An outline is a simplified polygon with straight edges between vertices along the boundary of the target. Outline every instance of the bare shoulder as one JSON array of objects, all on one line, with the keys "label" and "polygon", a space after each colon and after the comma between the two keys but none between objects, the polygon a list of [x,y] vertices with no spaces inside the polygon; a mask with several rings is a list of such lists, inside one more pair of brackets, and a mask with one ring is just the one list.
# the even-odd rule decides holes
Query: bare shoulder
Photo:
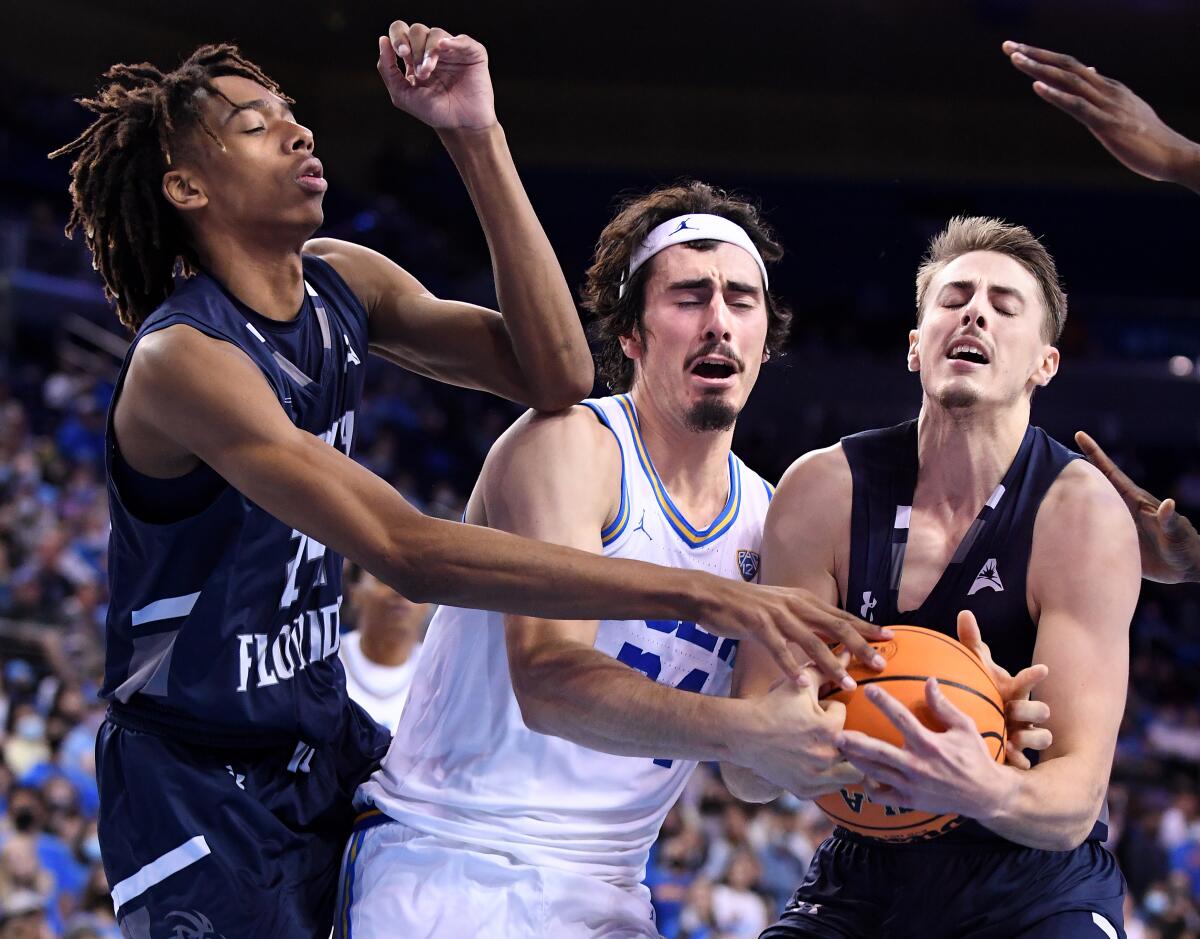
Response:
[{"label": "bare shoulder", "polygon": [[1083,459],[1074,459],[1064,468],[1046,493],[1039,510],[1036,524],[1038,528],[1066,529],[1065,534],[1099,525],[1128,529],[1130,533],[1135,533],[1132,519],[1124,502],[1114,487],[1095,466]]},{"label": "bare shoulder", "polygon": [[594,535],[617,514],[621,492],[621,458],[617,441],[588,407],[579,404],[564,411],[551,413],[527,411],[494,444],[485,461],[476,492],[482,499],[471,499],[489,525],[519,532],[533,537],[562,542],[565,531],[577,529]]},{"label": "bare shoulder", "polygon": [[498,473],[506,476],[515,470],[525,472],[535,467],[539,475],[547,474],[569,476],[585,475],[590,478],[604,475],[611,471],[620,472],[620,452],[615,438],[591,409],[583,405],[577,405],[565,410],[551,413],[527,411],[497,439],[486,459],[484,472]]},{"label": "bare shoulder", "polygon": [[774,515],[782,511],[802,510],[806,513],[814,513],[834,515],[849,513],[853,491],[852,474],[842,446],[838,443],[832,446],[808,452],[796,460],[783,475],[771,504]]},{"label": "bare shoulder", "polygon": [[257,376],[259,372],[245,353],[229,342],[214,338],[186,324],[176,324],[146,335],[138,343],[130,360],[122,401],[132,392],[152,392],[156,395],[166,395],[177,389],[185,389],[196,377],[207,376],[206,381],[210,381],[216,376],[227,378],[242,378],[247,369]]},{"label": "bare shoulder", "polygon": [[305,243],[302,253],[320,258],[330,265],[351,288],[369,312],[373,310],[377,302],[389,293],[424,293],[425,289],[415,278],[387,257],[365,246],[334,238],[314,238]]},{"label": "bare shoulder", "polygon": [[1064,468],[1043,498],[1035,520],[1030,568],[1032,587],[1059,590],[1082,579],[1102,575],[1112,587],[1119,580],[1129,580],[1136,588],[1140,583],[1140,564],[1137,531],[1129,511],[1118,493],[1101,472],[1085,460],[1076,459]]}]

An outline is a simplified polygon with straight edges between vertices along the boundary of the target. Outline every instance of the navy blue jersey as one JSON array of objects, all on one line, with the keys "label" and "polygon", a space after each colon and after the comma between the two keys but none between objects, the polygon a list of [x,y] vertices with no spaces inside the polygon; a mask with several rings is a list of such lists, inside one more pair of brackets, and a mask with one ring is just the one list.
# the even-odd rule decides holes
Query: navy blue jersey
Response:
[{"label": "navy blue jersey", "polygon": [[276,519],[203,465],[177,480],[154,480],[136,473],[121,457],[113,428],[113,414],[128,365],[142,337],[179,323],[239,347],[259,368],[294,425],[351,454],[355,412],[361,397],[368,333],[366,310],[338,274],[322,259],[303,257],[306,294],[296,319],[282,323],[262,316],[235,299],[213,277],[201,273],[183,283],[142,325],[125,359],[109,414],[107,455],[111,523],[105,681],[101,692],[124,723],[206,744],[277,745],[285,738],[320,745],[334,732],[346,703],[344,674],[336,652],[339,645],[342,559],[311,538]]},{"label": "navy blue jersey", "polygon": [[[971,610],[996,663],[1013,674],[1031,665],[1038,626],[1028,611],[1026,586],[1036,516],[1044,496],[1064,468],[1079,456],[1030,425],[1010,467],[963,538],[942,575],[920,607],[912,611],[898,610],[898,595],[918,470],[917,421],[910,421],[891,428],[868,431],[844,438],[841,443],[853,476],[850,561],[843,608],[881,625],[915,625],[937,630],[957,639],[957,614],[962,610]],[[996,837],[972,822],[942,839]],[[1090,836],[1104,841],[1108,834],[1103,815]]]}]

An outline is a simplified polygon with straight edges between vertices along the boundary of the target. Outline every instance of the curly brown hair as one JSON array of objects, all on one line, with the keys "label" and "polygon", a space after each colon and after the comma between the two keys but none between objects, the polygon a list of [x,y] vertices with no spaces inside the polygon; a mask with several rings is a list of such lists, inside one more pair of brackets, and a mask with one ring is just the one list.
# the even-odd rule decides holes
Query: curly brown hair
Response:
[{"label": "curly brown hair", "polygon": [[[784,252],[771,228],[764,222],[758,206],[700,181],[692,180],[621,199],[616,216],[602,231],[581,292],[583,306],[593,317],[589,332],[596,345],[597,370],[613,393],[629,391],[635,374],[634,362],[624,354],[619,340],[643,328],[644,290],[651,264],[644,264],[628,281],[623,296],[619,293],[635,246],[644,240],[652,229],[675,216],[690,214],[710,214],[728,218],[745,230],[768,265],[778,261]],[[773,356],[781,355],[791,326],[792,312],[768,291],[766,298],[768,327],[765,350]],[[694,250],[710,250],[719,242],[702,240],[684,243]]]},{"label": "curly brown hair", "polygon": [[171,292],[176,271],[190,277],[199,263],[180,216],[167,202],[161,191],[163,176],[197,128],[220,146],[220,140],[205,119],[204,102],[209,95],[229,101],[212,83],[217,77],[236,76],[253,80],[291,104],[278,85],[230,44],[207,44],[196,49],[175,70],[164,73],[150,63],[113,65],[103,76],[108,82],[94,98],[79,98],[78,103],[98,116],[78,138],[48,155],[52,158],[77,152],[70,169],[73,208],[65,230],[68,237],[81,228],[108,299],[115,302],[119,320],[133,332]]}]

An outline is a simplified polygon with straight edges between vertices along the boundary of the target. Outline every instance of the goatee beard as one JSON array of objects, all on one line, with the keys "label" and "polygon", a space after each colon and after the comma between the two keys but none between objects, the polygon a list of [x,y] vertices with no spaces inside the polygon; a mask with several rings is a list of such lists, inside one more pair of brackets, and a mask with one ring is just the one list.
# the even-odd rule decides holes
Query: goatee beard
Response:
[{"label": "goatee beard", "polygon": [[734,425],[738,416],[738,411],[722,398],[703,398],[694,404],[685,416],[685,422],[689,432],[704,433],[729,430]]},{"label": "goatee beard", "polygon": [[937,397],[938,404],[947,411],[960,410],[972,407],[979,402],[979,395],[976,390],[970,387],[958,386],[945,391]]}]

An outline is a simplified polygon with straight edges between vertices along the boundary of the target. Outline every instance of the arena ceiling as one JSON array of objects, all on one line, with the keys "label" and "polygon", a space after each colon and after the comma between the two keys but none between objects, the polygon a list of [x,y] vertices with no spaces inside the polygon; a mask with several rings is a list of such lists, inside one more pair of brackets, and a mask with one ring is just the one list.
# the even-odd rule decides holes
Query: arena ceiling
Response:
[{"label": "arena ceiling", "polygon": [[345,166],[363,166],[383,149],[413,153],[434,146],[433,138],[391,112],[374,71],[374,37],[397,15],[471,33],[489,46],[500,113],[520,159],[525,164],[728,170],[785,175],[1145,185],[1114,166],[1083,131],[1036,99],[998,51],[1007,37],[1070,51],[1139,91],[1183,131],[1200,138],[1200,0],[825,0],[809,2],[611,0],[602,4],[538,0],[504,3],[428,0],[405,4],[370,2],[161,2],[43,0],[8,5],[3,46],[5,64],[68,94],[89,92],[101,70],[115,60],[171,63],[200,41],[235,39],[298,99],[300,116],[319,134],[320,147]]}]

